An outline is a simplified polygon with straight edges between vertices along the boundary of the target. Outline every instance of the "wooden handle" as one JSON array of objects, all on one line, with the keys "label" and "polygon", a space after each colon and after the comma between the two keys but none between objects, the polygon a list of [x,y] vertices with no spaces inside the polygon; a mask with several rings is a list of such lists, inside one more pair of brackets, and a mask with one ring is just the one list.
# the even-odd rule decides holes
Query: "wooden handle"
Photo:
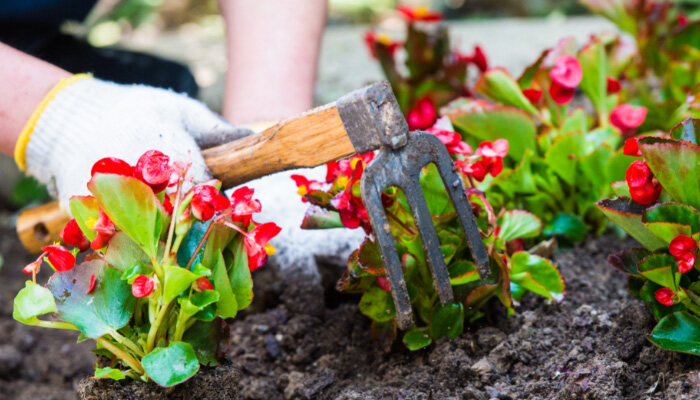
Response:
[{"label": "wooden handle", "polygon": [[21,242],[27,250],[33,253],[38,253],[42,247],[50,244],[56,241],[60,240],[60,234],[63,228],[70,219],[70,216],[61,209],[58,202],[52,202],[36,207],[27,209],[21,212],[17,219],[16,225],[16,229]]},{"label": "wooden handle", "polygon": [[[337,159],[349,156],[355,153],[336,106],[332,104],[310,111],[298,117],[281,122],[263,131],[233,142],[205,150],[201,153],[215,178],[222,180],[224,187],[231,187],[269,174],[294,168],[318,166]],[[60,207],[58,202],[54,202],[23,211],[18,217],[16,227],[19,238],[27,250],[37,254],[42,247],[58,240],[61,231],[70,218]]]},{"label": "wooden handle", "polygon": [[251,180],[277,172],[297,168],[318,166],[334,160],[352,155],[355,151],[335,104],[331,104],[310,111],[298,117],[281,122],[261,132],[233,142],[205,150],[201,152],[213,176],[222,181],[224,187],[232,187]]}]

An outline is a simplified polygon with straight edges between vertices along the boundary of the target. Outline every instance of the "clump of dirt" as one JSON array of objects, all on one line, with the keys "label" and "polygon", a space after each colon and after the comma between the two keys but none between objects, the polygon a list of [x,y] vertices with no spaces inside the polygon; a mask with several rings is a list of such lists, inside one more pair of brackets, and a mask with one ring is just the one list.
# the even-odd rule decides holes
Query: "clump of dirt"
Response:
[{"label": "clump of dirt", "polygon": [[[230,357],[242,372],[242,397],[246,399],[393,399],[623,399],[638,398],[661,399],[696,399],[700,394],[700,358],[664,351],[653,346],[644,337],[655,324],[652,315],[627,293],[625,276],[609,266],[606,261],[607,254],[631,244],[609,235],[556,255],[555,260],[567,282],[567,296],[560,305],[532,295],[525,298],[516,315],[508,319],[496,308],[493,319],[471,327],[455,341],[442,340],[422,351],[410,352],[399,343],[388,353],[370,338],[370,322],[357,309],[357,297],[334,294],[329,266],[322,272],[324,288],[303,276],[286,272],[274,277],[271,268],[255,282],[259,297],[271,299],[264,291],[268,280],[286,282],[278,289],[279,304],[233,322]],[[314,302],[324,296],[325,307],[319,309]]]},{"label": "clump of dirt", "polygon": [[[626,292],[625,276],[607,265],[606,255],[631,244],[606,235],[554,256],[567,284],[567,298],[559,305],[532,295],[526,297],[515,316],[505,319],[503,311],[495,305],[492,319],[470,327],[456,341],[441,340],[422,351],[410,352],[399,343],[389,353],[370,337],[370,321],[357,310],[358,297],[335,293],[333,286],[339,274],[338,266],[324,262],[320,281],[290,268],[280,271],[270,264],[255,273],[256,297],[253,307],[231,322],[230,364],[208,380],[216,385],[196,385],[193,377],[191,389],[201,386],[210,390],[207,397],[197,397],[190,391],[187,398],[214,398],[214,393],[236,397],[230,390],[239,387],[241,399],[330,399],[343,400],[366,399],[409,400],[518,399],[700,399],[700,358],[664,351],[653,346],[644,338],[655,323],[649,311]],[[27,278],[18,270],[32,258],[24,253],[11,230],[0,230],[0,251],[6,259],[0,274],[0,333],[0,397],[11,399],[75,399],[80,379],[92,375],[92,342],[75,343],[76,333],[26,327],[11,319],[12,299]],[[106,387],[118,398],[145,398],[146,394],[162,393],[152,385],[89,380],[79,390],[86,395],[103,393]]]}]

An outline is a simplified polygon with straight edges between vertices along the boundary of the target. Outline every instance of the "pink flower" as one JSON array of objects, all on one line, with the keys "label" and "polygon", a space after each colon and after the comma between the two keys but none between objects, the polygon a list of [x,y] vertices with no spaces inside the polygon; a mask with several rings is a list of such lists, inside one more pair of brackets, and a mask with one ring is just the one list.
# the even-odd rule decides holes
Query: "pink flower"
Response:
[{"label": "pink flower", "polygon": [[553,83],[555,83],[563,88],[574,89],[580,84],[583,74],[582,68],[579,62],[575,57],[569,55],[565,55],[558,58],[550,71],[550,77]]},{"label": "pink flower", "polygon": [[647,115],[647,107],[634,107],[628,104],[622,104],[613,109],[610,116],[610,123],[624,133],[637,128],[643,123]]},{"label": "pink flower", "polygon": [[86,251],[90,246],[90,242],[84,234],[78,225],[76,219],[71,219],[66,225],[63,229],[60,235],[61,238],[66,245],[78,247],[80,251]]},{"label": "pink flower", "polygon": [[655,297],[658,302],[666,306],[672,306],[674,303],[674,294],[672,290],[668,288],[659,288],[655,293]]},{"label": "pink flower", "polygon": [[162,191],[168,186],[171,175],[171,169],[169,165],[169,157],[158,150],[149,150],[142,155],[137,162],[134,168],[134,176],[148,185],[153,189],[154,193],[158,193]]},{"label": "pink flower", "polygon": [[414,107],[407,112],[407,120],[410,130],[422,129],[421,130],[429,128],[434,124],[437,118],[437,111],[433,102],[429,97],[423,97],[417,101]]},{"label": "pink flower", "polygon": [[472,154],[473,150],[467,143],[462,141],[462,138],[460,134],[456,132],[438,128],[434,126],[428,128],[426,131],[436,136],[447,147],[449,154],[458,154],[465,155]]}]

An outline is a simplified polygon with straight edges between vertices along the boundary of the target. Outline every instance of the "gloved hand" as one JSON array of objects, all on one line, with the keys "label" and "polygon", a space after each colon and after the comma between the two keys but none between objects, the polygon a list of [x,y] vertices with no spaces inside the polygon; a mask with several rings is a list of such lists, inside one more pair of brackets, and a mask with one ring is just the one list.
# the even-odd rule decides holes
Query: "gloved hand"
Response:
[{"label": "gloved hand", "polygon": [[15,150],[17,164],[41,182],[47,184],[50,190],[59,200],[63,209],[68,210],[68,200],[72,195],[88,194],[86,184],[89,180],[91,167],[98,160],[105,157],[118,157],[133,165],[144,151],[155,149],[169,155],[172,160],[192,161],[190,172],[196,182],[209,179],[210,175],[199,150],[250,135],[250,130],[233,126],[211,111],[202,103],[171,91],[140,85],[123,85],[91,78],[87,75],[77,75],[58,84],[47,96],[32,117],[19,138]]}]

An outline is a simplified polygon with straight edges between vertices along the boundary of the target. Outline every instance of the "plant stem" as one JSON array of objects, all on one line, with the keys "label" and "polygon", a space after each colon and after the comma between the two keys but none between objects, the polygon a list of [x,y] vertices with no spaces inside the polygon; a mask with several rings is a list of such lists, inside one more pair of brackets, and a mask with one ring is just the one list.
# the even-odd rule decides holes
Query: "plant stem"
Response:
[{"label": "plant stem", "polygon": [[212,221],[206,231],[192,255],[186,267],[187,270],[190,270],[191,266],[202,248],[213,228],[216,222],[217,221]]},{"label": "plant stem", "polygon": [[125,352],[113,344],[103,338],[96,338],[96,342],[126,363],[127,365],[141,375],[145,374],[145,371],[139,361],[135,359]]},{"label": "plant stem", "polygon": [[391,212],[387,210],[385,210],[386,215],[391,219],[398,224],[405,230],[412,235],[415,235],[416,233],[412,228],[401,221],[396,215]]},{"label": "plant stem", "polygon": [[150,352],[153,348],[155,340],[159,327],[169,308],[170,303],[169,303],[162,306],[159,311],[157,315],[155,320],[151,326],[149,331],[147,340],[146,353]]},{"label": "plant stem", "polygon": [[179,209],[181,200],[182,178],[178,182],[178,186],[175,197],[176,195],[175,203],[173,209],[176,210],[173,214],[170,222],[169,229],[164,252],[164,257],[169,257],[170,253],[173,236],[174,231],[176,223],[180,216],[179,213]]},{"label": "plant stem", "polygon": [[143,357],[144,355],[143,351],[132,341],[119,333],[115,330],[108,332],[117,342],[125,346],[133,352],[140,357]]},{"label": "plant stem", "polygon": [[35,326],[46,328],[60,329],[69,330],[80,330],[74,325],[68,322],[54,321],[46,321],[37,319],[33,324]]}]

